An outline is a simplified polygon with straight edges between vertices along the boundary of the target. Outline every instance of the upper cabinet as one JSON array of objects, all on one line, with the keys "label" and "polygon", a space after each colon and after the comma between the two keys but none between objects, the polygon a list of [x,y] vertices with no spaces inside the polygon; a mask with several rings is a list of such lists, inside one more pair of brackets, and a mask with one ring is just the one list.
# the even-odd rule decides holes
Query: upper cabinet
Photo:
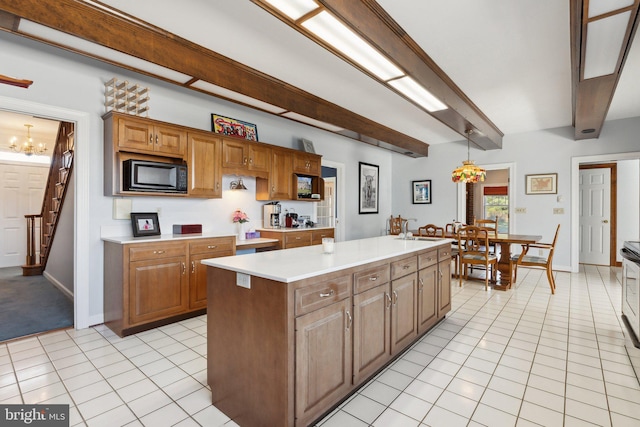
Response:
[{"label": "upper cabinet", "polygon": [[302,152],[295,152],[293,159],[293,172],[297,174],[307,175],[312,176],[321,176],[321,156],[315,154]]},{"label": "upper cabinet", "polygon": [[222,139],[214,136],[210,133],[204,132],[188,132],[188,156],[187,160],[188,172],[188,195],[195,197],[218,198],[222,197],[222,174],[218,159],[220,159],[222,150]]},{"label": "upper cabinet", "polygon": [[165,156],[183,158],[186,151],[187,132],[181,128],[159,124],[148,120],[135,117],[124,116],[115,116],[114,119],[117,123],[117,144],[119,149],[146,154],[164,155]]},{"label": "upper cabinet", "polygon": [[271,150],[271,172],[268,179],[256,179],[256,200],[290,200],[294,198],[292,182],[292,150],[273,147]]},{"label": "upper cabinet", "polygon": [[248,175],[267,178],[270,171],[271,157],[271,149],[269,145],[241,140],[224,139],[222,143],[222,166],[224,174]]}]

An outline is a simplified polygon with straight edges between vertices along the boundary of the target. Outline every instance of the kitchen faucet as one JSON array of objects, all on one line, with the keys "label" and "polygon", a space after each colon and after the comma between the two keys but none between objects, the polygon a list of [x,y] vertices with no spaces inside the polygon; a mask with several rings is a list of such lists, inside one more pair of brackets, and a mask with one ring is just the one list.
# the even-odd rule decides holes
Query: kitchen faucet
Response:
[{"label": "kitchen faucet", "polygon": [[406,218],[408,219],[403,219],[403,223],[402,223],[404,231],[403,230],[404,235],[404,239],[408,239],[407,232],[408,234],[408,223],[411,219],[412,220],[417,222],[417,218]]}]

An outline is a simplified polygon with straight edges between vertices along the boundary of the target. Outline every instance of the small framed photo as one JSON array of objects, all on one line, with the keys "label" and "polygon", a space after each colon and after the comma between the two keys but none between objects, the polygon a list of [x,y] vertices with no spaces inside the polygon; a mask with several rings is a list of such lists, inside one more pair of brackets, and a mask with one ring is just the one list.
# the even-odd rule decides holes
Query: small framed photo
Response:
[{"label": "small framed photo", "polygon": [[303,146],[305,152],[314,154],[316,153],[314,147],[313,142],[307,139],[303,139],[305,138],[301,139]]},{"label": "small framed photo", "polygon": [[212,114],[212,131],[215,133],[240,138],[252,141],[258,141],[258,135],[257,126],[254,124],[216,114]]},{"label": "small framed photo", "polygon": [[161,235],[160,227],[158,219],[158,215],[155,211],[151,213],[130,213],[131,218],[133,233],[134,237],[148,236]]},{"label": "small framed photo", "polygon": [[431,180],[420,180],[418,181],[412,181],[412,204],[431,204],[432,202]]},{"label": "small framed photo", "polygon": [[379,166],[362,162],[359,162],[359,214],[378,214],[379,182]]},{"label": "small framed photo", "polygon": [[526,184],[526,194],[536,195],[541,194],[557,194],[557,173],[549,173],[547,174],[531,174],[525,176]]}]

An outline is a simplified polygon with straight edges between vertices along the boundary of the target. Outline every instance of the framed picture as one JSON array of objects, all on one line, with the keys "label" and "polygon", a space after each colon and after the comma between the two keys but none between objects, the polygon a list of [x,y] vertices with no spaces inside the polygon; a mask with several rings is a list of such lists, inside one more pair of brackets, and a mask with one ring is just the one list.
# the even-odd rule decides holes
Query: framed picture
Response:
[{"label": "framed picture", "polygon": [[158,215],[155,211],[151,213],[130,213],[134,237],[148,236],[161,235],[160,227],[158,219]]},{"label": "framed picture", "polygon": [[379,167],[376,165],[360,162],[359,163],[359,214],[367,214],[378,213],[379,198]]},{"label": "framed picture", "polygon": [[422,180],[418,181],[412,181],[412,204],[431,204],[432,200],[431,185],[431,180]]},{"label": "framed picture", "polygon": [[557,194],[557,173],[550,173],[546,174],[531,174],[525,176],[526,182],[526,194],[530,194],[534,195],[539,194]]},{"label": "framed picture", "polygon": [[212,129],[214,133],[240,138],[253,141],[258,141],[257,125],[235,119],[215,114],[212,114]]},{"label": "framed picture", "polygon": [[303,139],[305,138],[301,139],[303,146],[305,152],[314,154],[316,153],[314,147],[313,142],[307,139]]}]

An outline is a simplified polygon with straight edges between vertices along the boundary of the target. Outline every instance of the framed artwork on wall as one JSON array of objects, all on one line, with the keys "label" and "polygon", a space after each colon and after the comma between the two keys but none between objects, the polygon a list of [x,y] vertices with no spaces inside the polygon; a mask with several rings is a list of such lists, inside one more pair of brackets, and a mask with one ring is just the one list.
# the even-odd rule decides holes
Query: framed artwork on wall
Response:
[{"label": "framed artwork on wall", "polygon": [[254,141],[258,141],[258,137],[257,126],[254,124],[216,114],[212,114],[212,131],[215,133],[244,139]]},{"label": "framed artwork on wall", "polygon": [[547,174],[530,174],[525,176],[526,184],[526,194],[536,195],[541,194],[557,194],[557,173],[549,173]]},{"label": "framed artwork on wall", "polygon": [[432,200],[431,184],[431,180],[421,180],[417,181],[412,181],[412,204],[431,204]]},{"label": "framed artwork on wall", "polygon": [[359,214],[367,214],[378,213],[379,199],[379,166],[362,162],[359,162]]},{"label": "framed artwork on wall", "polygon": [[161,235],[160,227],[158,219],[158,214],[155,212],[148,213],[130,213],[131,218],[133,233],[134,237],[148,236]]}]

